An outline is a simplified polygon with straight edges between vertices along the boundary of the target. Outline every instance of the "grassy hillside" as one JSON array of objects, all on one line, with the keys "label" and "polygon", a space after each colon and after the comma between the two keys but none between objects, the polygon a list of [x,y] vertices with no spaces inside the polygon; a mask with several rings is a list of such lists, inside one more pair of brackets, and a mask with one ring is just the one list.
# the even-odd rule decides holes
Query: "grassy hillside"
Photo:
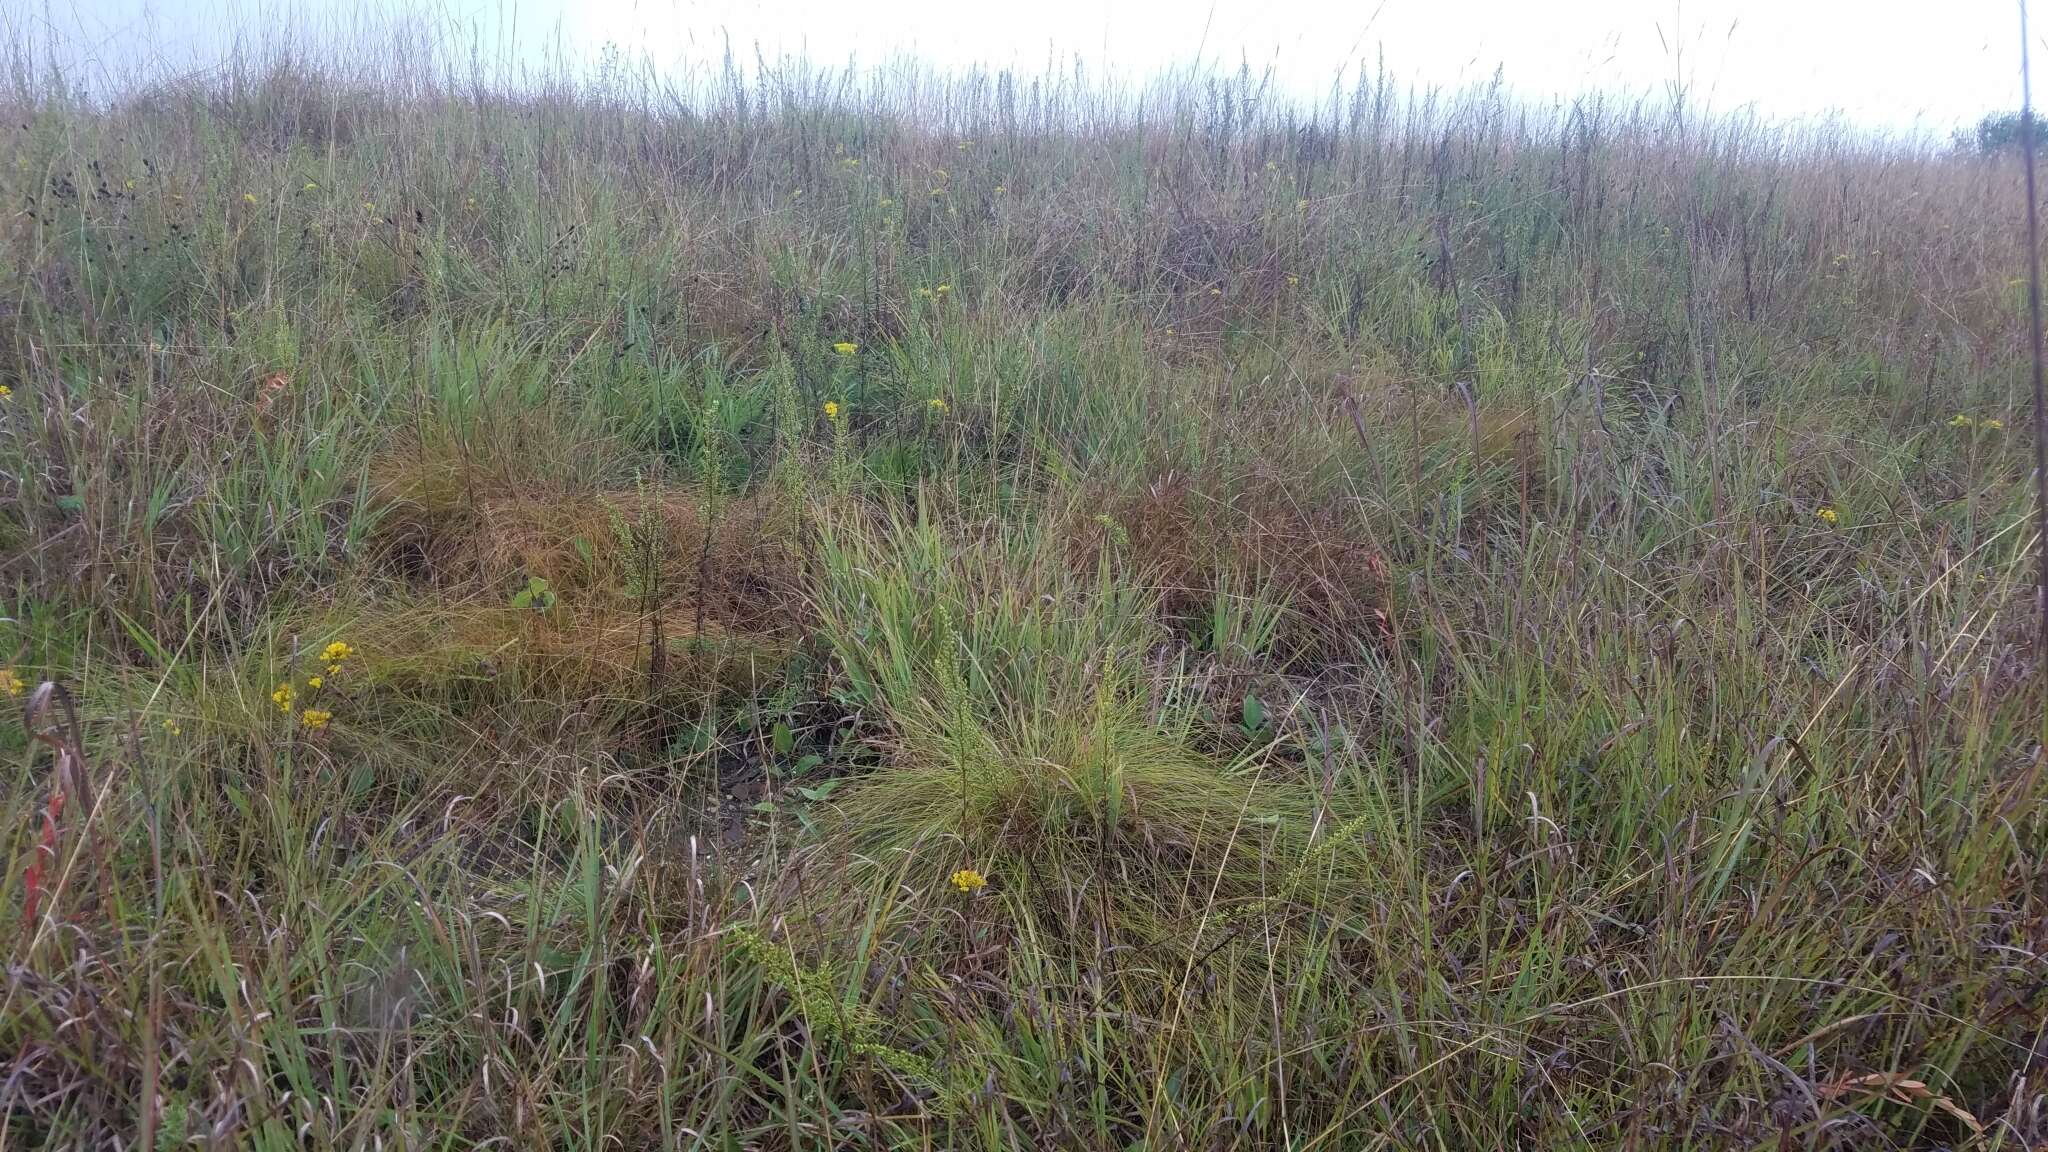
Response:
[{"label": "grassy hillside", "polygon": [[2048,1140],[2048,784],[2032,630],[2031,492],[2018,172],[2011,160],[1596,100],[1548,113],[1371,78],[1310,109],[1270,101],[1254,76],[1195,78],[1122,99],[1070,75],[854,78],[789,68],[676,88],[629,70],[510,88],[417,60],[356,69],[279,58],[92,103],[22,63],[0,104],[0,664],[15,705],[0,721],[0,1147],[899,1148],[2033,1147]]}]

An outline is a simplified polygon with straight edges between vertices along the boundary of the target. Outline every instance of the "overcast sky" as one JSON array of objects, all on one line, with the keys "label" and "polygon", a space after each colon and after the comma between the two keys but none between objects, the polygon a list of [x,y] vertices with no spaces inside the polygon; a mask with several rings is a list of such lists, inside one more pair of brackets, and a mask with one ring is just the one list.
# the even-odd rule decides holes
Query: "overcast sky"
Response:
[{"label": "overcast sky", "polygon": [[[664,67],[716,58],[728,36],[747,58],[757,43],[769,58],[799,54],[825,64],[878,63],[906,52],[935,67],[1018,66],[1037,72],[1050,60],[1074,60],[1133,81],[1196,61],[1234,69],[1240,59],[1273,66],[1294,93],[1321,95],[1341,69],[1380,57],[1404,81],[1453,87],[1490,78],[1497,68],[1517,94],[1537,101],[1594,90],[1642,92],[1683,80],[1693,99],[1721,113],[1748,107],[1778,120],[1838,114],[1857,124],[1889,130],[1946,132],[2018,102],[2017,0],[1549,0],[1364,0],[1324,3],[1272,0],[521,0],[339,0],[361,11],[429,11],[433,22],[463,25],[501,54],[516,39],[518,55],[536,60],[550,40],[585,59],[609,42]],[[12,0],[0,22],[65,45],[69,57],[117,67],[141,54],[184,66],[216,54],[230,34],[283,23],[304,0]]]}]

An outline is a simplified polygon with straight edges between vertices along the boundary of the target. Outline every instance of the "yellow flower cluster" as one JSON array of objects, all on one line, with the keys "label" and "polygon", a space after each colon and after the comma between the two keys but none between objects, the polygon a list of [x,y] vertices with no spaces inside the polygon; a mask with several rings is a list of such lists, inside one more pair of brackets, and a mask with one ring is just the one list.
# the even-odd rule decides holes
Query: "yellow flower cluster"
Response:
[{"label": "yellow flower cluster", "polygon": [[1839,513],[1833,507],[1823,506],[1816,509],[1816,514],[1821,520],[1830,525],[1836,525],[1839,520]]},{"label": "yellow flower cluster", "polygon": [[316,709],[306,709],[300,715],[300,720],[303,726],[310,730],[317,730],[325,727],[332,720],[332,713],[326,710]]},{"label": "yellow flower cluster", "polygon": [[961,869],[951,874],[949,881],[955,889],[964,894],[972,894],[987,886],[987,878],[980,872],[973,869]]},{"label": "yellow flower cluster", "polygon": [[835,401],[826,401],[822,407],[824,415],[830,420],[836,420],[840,412],[840,405]]},{"label": "yellow flower cluster", "polygon": [[856,354],[859,347],[857,343],[849,341],[842,341],[834,344],[833,348],[836,353],[843,357],[850,357]]},{"label": "yellow flower cluster", "polygon": [[270,696],[281,712],[289,713],[292,711],[297,694],[292,685],[288,683],[280,683]]},{"label": "yellow flower cluster", "polygon": [[19,677],[12,668],[0,668],[0,691],[9,697],[19,697],[26,689],[26,682]]}]

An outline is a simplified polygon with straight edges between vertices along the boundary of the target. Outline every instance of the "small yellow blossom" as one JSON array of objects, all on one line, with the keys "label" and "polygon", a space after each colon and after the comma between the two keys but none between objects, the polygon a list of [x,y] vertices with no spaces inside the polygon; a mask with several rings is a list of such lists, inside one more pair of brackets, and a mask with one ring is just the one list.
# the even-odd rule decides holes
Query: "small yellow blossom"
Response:
[{"label": "small yellow blossom", "polygon": [[309,192],[318,190],[319,186],[316,182],[308,181],[303,186],[303,191]]},{"label": "small yellow blossom", "polygon": [[315,690],[320,689],[324,683],[323,677],[316,674],[307,678],[306,684],[308,689]]},{"label": "small yellow blossom", "polygon": [[934,295],[929,287],[921,287],[917,289],[916,294],[921,298],[930,299]]},{"label": "small yellow blossom", "polygon": [[1965,428],[1974,426],[1975,422],[1972,417],[1966,414],[1958,413],[1948,421],[1950,427]]},{"label": "small yellow blossom", "polygon": [[26,683],[11,669],[0,669],[0,692],[4,692],[8,697],[18,697],[26,690]]},{"label": "small yellow blossom", "polygon": [[1005,195],[1007,190],[1005,185],[999,184],[993,187],[993,194],[999,196]]},{"label": "small yellow blossom", "polygon": [[135,182],[132,178],[126,180],[124,183],[124,189],[132,191],[135,187]]},{"label": "small yellow blossom", "polygon": [[347,642],[338,640],[328,644],[323,648],[320,658],[323,662],[337,664],[350,658],[355,654],[355,650]]},{"label": "small yellow blossom", "polygon": [[182,735],[182,727],[173,719],[166,718],[161,724],[165,732],[171,736],[177,736]]},{"label": "small yellow blossom", "polygon": [[342,670],[341,664],[330,664],[326,666],[325,675],[331,677],[339,674]]},{"label": "small yellow blossom", "polygon": [[942,295],[949,293],[952,289],[951,284],[940,284],[934,290],[937,294]]},{"label": "small yellow blossom", "polygon": [[836,420],[840,412],[840,405],[835,401],[826,401],[823,405],[823,414],[830,420]]},{"label": "small yellow blossom", "polygon": [[943,414],[948,411],[948,404],[943,398],[935,397],[929,401],[929,406],[933,411]]},{"label": "small yellow blossom", "polygon": [[251,193],[244,193],[242,198],[246,203],[253,204],[257,203],[257,198]]},{"label": "small yellow blossom", "polygon": [[332,713],[326,710],[316,709],[306,709],[300,715],[300,719],[303,726],[309,729],[317,730],[325,727],[332,718]]},{"label": "small yellow blossom", "polygon": [[843,341],[833,344],[833,350],[842,357],[852,357],[858,350],[858,344],[850,341]]},{"label": "small yellow blossom", "polygon": [[0,385],[0,399],[11,397],[12,393],[11,387],[4,385]]},{"label": "small yellow blossom", "polygon": [[963,894],[971,894],[987,886],[987,878],[975,869],[962,869],[953,873],[949,879],[953,887]]},{"label": "small yellow blossom", "polygon": [[2003,430],[2004,426],[2003,422],[1996,418],[1987,418],[1979,422],[1979,427],[1992,431],[1999,431]]},{"label": "small yellow blossom", "polygon": [[1295,287],[1299,286],[1300,282],[1299,276],[1290,274],[1286,278],[1287,284],[1291,287]]},{"label": "small yellow blossom", "polygon": [[286,683],[279,685],[270,696],[281,712],[290,713],[297,695],[294,689],[290,684]]},{"label": "small yellow blossom", "polygon": [[1830,525],[1836,525],[1839,520],[1839,513],[1831,506],[1822,506],[1816,509],[1816,514],[1821,520]]}]

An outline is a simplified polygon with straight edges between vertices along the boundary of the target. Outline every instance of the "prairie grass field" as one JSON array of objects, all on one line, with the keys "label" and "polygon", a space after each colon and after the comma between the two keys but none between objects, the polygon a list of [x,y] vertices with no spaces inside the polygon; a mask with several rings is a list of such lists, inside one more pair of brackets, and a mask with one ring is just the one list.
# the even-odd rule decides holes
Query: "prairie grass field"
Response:
[{"label": "prairie grass field", "polygon": [[677,79],[626,64],[508,81],[423,32],[357,54],[250,48],[213,70],[85,90],[14,40],[0,91],[0,1015],[0,1147],[470,1149],[1974,1148],[2048,1147],[2048,824],[2021,173],[2016,155],[1700,110],[1676,95],[1526,108],[1496,89],[1430,90],[1370,68],[1304,104],[1247,70],[1121,87],[1082,75],[837,70],[750,60]]}]

